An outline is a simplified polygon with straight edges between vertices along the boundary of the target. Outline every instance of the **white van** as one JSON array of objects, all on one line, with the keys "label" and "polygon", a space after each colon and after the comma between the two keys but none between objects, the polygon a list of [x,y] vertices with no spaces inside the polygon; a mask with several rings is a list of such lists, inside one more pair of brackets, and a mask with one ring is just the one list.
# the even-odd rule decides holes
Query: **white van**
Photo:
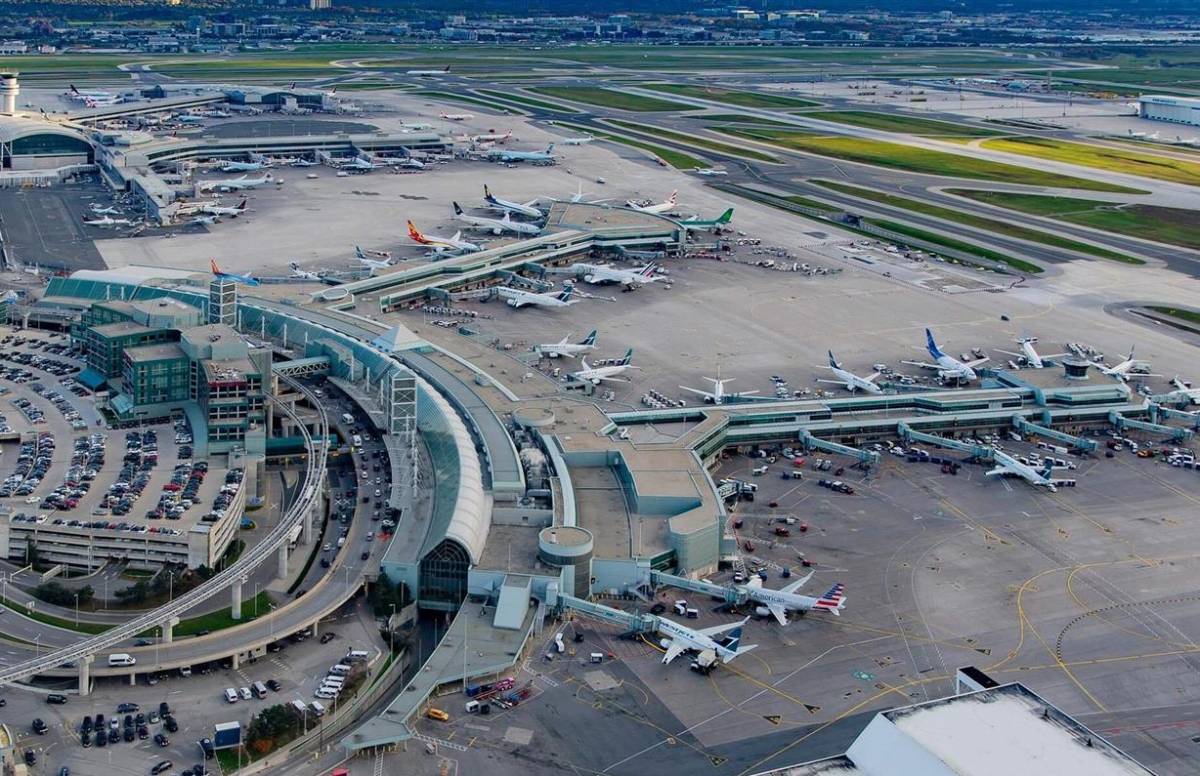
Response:
[{"label": "white van", "polygon": [[342,663],[334,665],[330,667],[330,674],[337,676],[346,676],[352,672],[352,667]]},{"label": "white van", "polygon": [[341,689],[344,684],[344,679],[341,677],[326,677],[322,682],[321,687],[331,687]]},{"label": "white van", "polygon": [[118,654],[113,654],[108,657],[108,665],[111,667],[128,666],[132,666],[136,664],[136,659],[132,656],[126,653],[116,653]]},{"label": "white van", "polygon": [[345,542],[345,537],[339,537],[336,545],[338,549],[340,549],[344,546]]},{"label": "white van", "polygon": [[309,705],[314,713],[319,717],[323,716],[326,712],[326,707],[318,701],[312,701]]},{"label": "white van", "polygon": [[308,706],[302,701],[297,699],[290,702],[290,706],[299,714],[303,716],[308,714]]},{"label": "white van", "polygon": [[337,697],[338,693],[334,690],[321,687],[314,692],[314,697],[321,699],[333,699]]},{"label": "white van", "polygon": [[226,688],[224,691],[224,697],[227,703],[233,704],[238,702],[239,698],[237,691],[233,688]]},{"label": "white van", "polygon": [[368,651],[356,650],[349,650],[344,659],[345,662],[353,663],[367,660],[369,656]]},{"label": "white van", "polygon": [[251,686],[251,691],[256,698],[263,699],[267,697],[268,693],[267,687],[260,681],[255,681]]},{"label": "white van", "polygon": [[465,711],[468,713],[473,713],[477,712],[480,707],[480,703],[475,700],[469,700],[465,705]]}]

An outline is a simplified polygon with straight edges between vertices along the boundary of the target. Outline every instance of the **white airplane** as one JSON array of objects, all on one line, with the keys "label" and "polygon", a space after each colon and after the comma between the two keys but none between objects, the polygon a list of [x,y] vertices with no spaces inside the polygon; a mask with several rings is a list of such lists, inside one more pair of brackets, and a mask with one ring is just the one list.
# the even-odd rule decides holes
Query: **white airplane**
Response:
[{"label": "white airplane", "polygon": [[1000,350],[998,352],[1024,359],[1025,364],[1030,368],[1039,369],[1046,367],[1045,359],[1064,357],[1068,353],[1060,353],[1042,356],[1038,353],[1034,346],[1037,342],[1037,337],[1021,337],[1015,340],[1021,347],[1021,352],[1017,353]]},{"label": "white airplane", "polygon": [[788,625],[787,612],[792,611],[804,612],[813,610],[826,611],[839,616],[841,608],[845,605],[844,585],[840,581],[819,597],[802,595],[796,592],[811,579],[814,571],[778,590],[774,590],[763,587],[761,577],[753,576],[747,585],[740,590],[751,600],[763,605],[756,608],[756,613],[760,616],[772,615],[782,625]]},{"label": "white airplane", "polygon": [[718,368],[718,376],[714,378],[703,377],[702,379],[711,383],[713,387],[712,392],[680,385],[681,389],[703,397],[705,403],[720,405],[727,400],[753,396],[760,392],[756,390],[740,392],[728,392],[724,389],[726,384],[737,379],[735,378],[721,378]]},{"label": "white airplane", "polygon": [[486,182],[484,185],[485,201],[489,207],[495,210],[507,213],[513,213],[535,218],[541,218],[544,214],[538,209],[533,205],[538,202],[536,198],[525,203],[520,203],[499,198],[492,195]]},{"label": "white airplane", "polygon": [[881,394],[884,390],[873,381],[881,374],[876,371],[866,377],[861,377],[844,369],[836,359],[831,351],[828,351],[829,361],[828,366],[821,366],[817,367],[831,370],[837,379],[831,380],[818,378],[818,382],[837,384],[842,385],[852,393],[859,390],[873,394]]},{"label": "white airplane", "polygon": [[553,358],[560,357],[574,357],[594,350],[596,346],[597,330],[592,330],[580,343],[569,343],[569,334],[557,343],[540,344],[533,348],[541,357]]},{"label": "white airplane", "polygon": [[97,215],[118,215],[121,211],[114,206],[101,206],[98,204],[92,204],[91,207],[92,212]]},{"label": "white airplane", "polygon": [[903,363],[928,369],[938,370],[938,376],[944,380],[952,379],[967,382],[977,379],[977,374],[973,368],[991,360],[985,357],[966,362],[954,358],[942,352],[938,347],[930,330],[926,328],[926,348],[934,363],[904,360]]},{"label": "white airplane", "polygon": [[580,301],[572,298],[575,288],[569,286],[558,292],[537,293],[521,289],[504,286],[500,286],[495,289],[500,297],[505,300],[509,306],[519,309],[528,305],[550,307],[567,307]]},{"label": "white airplane", "polygon": [[67,95],[74,101],[83,103],[88,107],[110,106],[122,102],[122,97],[113,93],[104,91],[80,91],[72,83],[69,86],[70,93]]},{"label": "white airplane", "polygon": [[241,172],[257,172],[271,165],[268,161],[259,160],[247,162],[234,161],[228,162],[219,168],[220,172],[228,173]]},{"label": "white airplane", "polygon": [[466,214],[458,203],[454,201],[453,205],[456,219],[478,230],[489,231],[497,235],[501,234],[506,231],[510,231],[516,234],[535,236],[541,233],[541,228],[533,224],[513,221],[509,213],[505,213],[503,219],[496,219],[473,216]]},{"label": "white airplane", "polygon": [[311,167],[320,166],[320,162],[301,158],[291,163],[291,166],[304,168]]},{"label": "white airplane", "polygon": [[444,69],[438,70],[420,69],[404,71],[406,75],[421,76],[439,76],[450,72],[450,65],[447,65]]},{"label": "white airplane", "polygon": [[317,281],[321,279],[319,275],[313,272],[302,270],[298,264],[299,263],[293,261],[288,264],[291,270],[291,277],[301,279]]},{"label": "white airplane", "polygon": [[623,269],[606,264],[574,263],[569,269],[578,272],[584,272],[583,281],[593,285],[600,285],[610,283],[618,283],[626,287],[635,287],[665,279],[666,276],[655,274],[658,267],[654,264],[628,269]]},{"label": "white airplane", "polygon": [[357,246],[355,248],[355,259],[371,270],[375,270],[387,268],[392,266],[392,260],[386,257],[382,258],[373,258]]},{"label": "white airplane", "polygon": [[589,143],[594,141],[596,137],[590,135],[579,137],[575,137],[567,138],[562,141],[564,145],[571,146],[577,146]]},{"label": "white airplane", "polygon": [[508,130],[504,135],[498,135],[493,132],[477,135],[469,136],[470,141],[476,143],[493,143],[504,144],[507,140],[511,138],[512,131]]},{"label": "white airplane", "polygon": [[1103,374],[1114,377],[1125,382],[1133,375],[1152,377],[1162,376],[1140,370],[1147,370],[1151,367],[1147,361],[1134,359],[1134,350],[1132,346],[1129,355],[1125,360],[1111,367],[1106,366],[1102,363],[1096,362],[1097,367]]},{"label": "white airplane", "polygon": [[[738,622],[702,629],[692,629],[662,617],[657,617],[657,632],[664,637],[659,643],[666,650],[661,663],[668,664],[680,655],[689,650],[700,652],[711,649],[724,663],[728,663],[738,656],[753,649],[758,645],[740,646],[742,629],[749,617]],[[725,644],[718,643],[714,638],[725,633],[730,633],[730,640]]]},{"label": "white airplane", "polygon": [[96,219],[83,219],[84,225],[105,227],[108,226],[129,226],[133,224],[132,220],[119,218],[113,218],[107,215]]},{"label": "white airplane", "polygon": [[1166,400],[1189,404],[1200,403],[1200,388],[1196,388],[1192,387],[1191,383],[1183,381],[1177,375],[1170,380],[1170,384],[1173,386],[1174,390],[1166,394],[1162,397]]},{"label": "white airplane", "polygon": [[232,207],[215,204],[208,204],[201,207],[199,211],[212,216],[228,216],[234,218],[245,213],[247,209],[247,200],[243,199],[237,206]]},{"label": "white airplane", "polygon": [[1050,476],[1052,465],[1047,462],[1041,471],[1035,469],[1031,466],[1023,463],[1003,452],[995,449],[993,453],[996,464],[994,468],[985,472],[985,476],[991,477],[1009,475],[1014,475],[1020,477],[1030,484],[1037,487],[1044,487],[1051,492],[1056,492],[1057,488]]},{"label": "white airplane", "polygon": [[677,204],[677,191],[673,191],[666,201],[660,203],[642,204],[636,201],[630,200],[626,202],[626,206],[632,209],[653,214],[662,214],[674,210]]},{"label": "white airplane", "polygon": [[389,259],[392,257],[390,251],[384,251],[367,249],[363,249],[358,246],[355,246],[356,255],[361,258],[372,258]]},{"label": "white airplane", "polygon": [[251,178],[245,175],[238,178],[219,181],[213,180],[197,182],[197,188],[201,191],[215,190],[222,191],[237,191],[256,188],[274,180],[269,172],[258,178]]},{"label": "white airplane", "polygon": [[728,171],[710,168],[706,168],[704,169],[700,169],[694,170],[697,174],[708,177],[717,176],[726,176]]},{"label": "white airplane", "polygon": [[360,156],[357,156],[338,165],[340,169],[346,170],[369,171],[378,169],[382,166],[371,160]]},{"label": "white airplane", "polygon": [[551,143],[542,151],[519,151],[503,149],[489,149],[488,154],[489,159],[507,163],[518,162],[524,162],[548,164],[552,164],[556,161],[553,153],[555,144]]},{"label": "white airplane", "polygon": [[212,225],[218,223],[218,216],[212,215],[202,215],[194,217],[190,223],[204,225]]},{"label": "white airplane", "polygon": [[633,351],[631,347],[623,357],[603,366],[594,367],[588,364],[586,357],[581,357],[581,363],[582,369],[572,374],[574,378],[582,382],[590,382],[598,386],[602,381],[629,382],[629,380],[619,376],[628,370],[641,368],[631,365]]},{"label": "white airplane", "polygon": [[418,230],[410,219],[407,223],[409,236],[413,241],[431,248],[436,255],[446,252],[469,253],[481,251],[482,245],[460,239],[462,231],[456,231],[452,237],[446,237],[425,234]]},{"label": "white airplane", "polygon": [[456,113],[452,114],[446,113],[441,113],[440,118],[445,120],[456,121],[463,121],[474,118],[474,114],[470,113]]}]

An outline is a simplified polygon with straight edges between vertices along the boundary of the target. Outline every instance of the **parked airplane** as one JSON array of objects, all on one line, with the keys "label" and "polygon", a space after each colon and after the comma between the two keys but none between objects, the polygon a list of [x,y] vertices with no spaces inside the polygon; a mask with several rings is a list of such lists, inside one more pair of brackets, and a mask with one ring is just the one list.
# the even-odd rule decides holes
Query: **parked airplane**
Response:
[{"label": "parked airplane", "polygon": [[677,222],[688,231],[694,231],[711,230],[718,231],[731,222],[734,212],[734,208],[729,208],[715,219],[700,219],[696,216]]},{"label": "parked airplane", "polygon": [[121,211],[114,206],[101,206],[95,203],[91,205],[92,212],[97,215],[118,215]]},{"label": "parked airplane", "polygon": [[581,363],[582,369],[572,374],[575,379],[585,382],[590,382],[597,386],[604,381],[629,382],[629,379],[618,377],[629,369],[641,369],[631,364],[634,349],[630,348],[623,357],[603,366],[594,367],[588,364],[586,357],[581,357]]},{"label": "parked airplane", "polygon": [[[728,663],[738,656],[753,649],[758,645],[740,646],[742,629],[749,617],[738,622],[702,629],[693,629],[659,616],[657,620],[657,632],[664,637],[659,644],[666,650],[661,663],[668,664],[680,655],[689,650],[700,652],[711,649],[724,663]],[[729,632],[730,640],[724,646],[713,638]]]},{"label": "parked airplane", "polygon": [[842,385],[851,392],[861,390],[867,393],[881,394],[884,390],[873,381],[881,374],[876,371],[866,377],[860,377],[844,369],[836,359],[831,351],[828,351],[829,361],[828,366],[821,366],[817,367],[831,370],[837,379],[831,380],[818,378],[818,382],[837,384]]},{"label": "parked airplane", "polygon": [[943,353],[938,347],[930,330],[926,328],[925,332],[926,336],[926,349],[935,363],[922,362],[905,360],[901,363],[937,370],[940,378],[944,380],[958,380],[964,382],[974,381],[978,376],[973,368],[990,360],[986,356],[967,362],[961,361]]},{"label": "parked airplane", "polygon": [[665,276],[655,274],[657,268],[654,264],[628,269],[623,269],[606,264],[574,263],[569,269],[578,272],[584,272],[583,281],[593,285],[600,285],[610,283],[619,283],[626,287],[639,286],[665,279]]},{"label": "parked airplane", "polygon": [[491,143],[504,144],[507,140],[511,138],[512,131],[508,130],[504,135],[498,135],[493,132],[478,135],[470,136],[468,140],[475,143]]},{"label": "parked airplane", "polygon": [[212,225],[218,223],[218,216],[212,215],[201,215],[194,217],[190,223],[204,225]]},{"label": "parked airplane", "polygon": [[439,118],[452,121],[463,121],[474,118],[474,114],[470,113],[456,113],[452,114],[446,113],[441,113]]},{"label": "parked airplane", "polygon": [[319,275],[313,272],[302,270],[297,262],[289,262],[289,266],[291,270],[291,277],[301,279],[317,281],[321,279]]},{"label": "parked airplane", "polygon": [[239,172],[253,172],[258,171],[270,166],[270,162],[263,160],[257,160],[248,162],[232,161],[228,162],[219,168],[220,172],[228,173]]},{"label": "parked airplane", "polygon": [[541,344],[534,347],[534,351],[542,357],[552,358],[561,357],[574,357],[596,349],[597,330],[592,330],[580,343],[569,343],[569,334],[557,343]]},{"label": "parked airplane", "polygon": [[673,191],[666,201],[659,203],[643,204],[633,200],[626,201],[626,206],[632,209],[653,214],[661,214],[669,212],[675,208],[677,204],[677,191]]},{"label": "parked airplane", "polygon": [[392,260],[389,258],[372,258],[356,245],[355,250],[355,259],[372,271],[387,268],[392,266]]},{"label": "parked airplane", "polygon": [[83,219],[84,225],[105,227],[108,226],[129,226],[133,224],[132,220],[120,218],[114,218],[106,215],[99,218],[93,219]]},{"label": "parked airplane", "polygon": [[573,146],[577,146],[589,143],[595,140],[595,136],[590,135],[579,137],[575,137],[567,138],[562,141],[564,145]]},{"label": "parked airplane", "polygon": [[502,286],[495,288],[500,297],[506,300],[507,304],[515,309],[531,305],[549,307],[567,307],[580,301],[572,298],[574,289],[569,286],[558,292],[538,293],[521,289]]},{"label": "parked airplane", "polygon": [[541,233],[541,228],[533,224],[513,221],[509,213],[505,213],[502,219],[479,217],[466,214],[458,203],[454,201],[453,205],[456,219],[476,229],[491,232],[498,235],[506,231],[510,231],[517,234],[535,236]]},{"label": "parked airplane", "polygon": [[428,235],[420,232],[411,221],[407,222],[409,236],[413,241],[431,248],[437,255],[445,252],[468,253],[483,250],[481,245],[461,239],[461,231],[456,231],[452,237],[443,237],[435,235]]},{"label": "parked airplane", "polygon": [[515,162],[548,163],[553,163],[555,159],[553,151],[555,144],[551,142],[544,151],[517,151],[505,149],[489,149],[488,154],[490,158],[506,163]]},{"label": "parked airplane", "polygon": [[788,625],[787,611],[805,612],[814,610],[825,611],[840,616],[840,610],[845,604],[844,586],[840,581],[819,597],[804,596],[796,592],[811,579],[814,571],[778,590],[774,590],[763,587],[761,577],[753,576],[747,585],[741,590],[749,599],[763,605],[756,608],[756,614],[763,616],[771,615],[782,625]]},{"label": "parked airplane", "polygon": [[1051,492],[1056,492],[1057,488],[1050,476],[1052,466],[1051,462],[1046,462],[1043,469],[1039,471],[998,450],[994,450],[993,453],[996,466],[984,473],[989,477],[1008,475],[1014,475],[1020,477],[1030,484],[1037,487],[1044,487]]},{"label": "parked airplane", "polygon": [[199,181],[197,187],[199,191],[217,190],[222,191],[237,191],[259,187],[273,180],[269,172],[258,178],[251,178],[245,175],[235,179]]},{"label": "parked airplane", "polygon": [[221,271],[215,261],[215,259],[210,259],[210,263],[212,274],[218,278],[224,280],[231,280],[238,283],[250,286],[260,286],[260,281],[256,278],[249,275],[240,275]]},{"label": "parked airplane", "polygon": [[407,75],[420,76],[439,76],[450,72],[450,65],[446,65],[444,69],[438,70],[421,69],[409,70],[404,73]]},{"label": "parked airplane", "polygon": [[492,195],[486,182],[484,188],[486,202],[492,209],[508,213],[514,213],[535,218],[541,218],[544,214],[533,205],[539,200],[535,198],[525,203],[520,203],[499,198]]},{"label": "parked airplane", "polygon": [[1037,337],[1021,337],[1015,340],[1021,347],[1021,352],[1017,353],[1000,350],[998,352],[1024,359],[1025,366],[1035,369],[1040,369],[1046,366],[1046,359],[1063,357],[1069,354],[1065,353],[1060,353],[1042,356],[1038,353],[1034,346],[1037,342]]},{"label": "parked airplane", "polygon": [[1190,404],[1200,403],[1200,388],[1196,388],[1192,387],[1191,383],[1183,381],[1178,376],[1174,376],[1170,382],[1174,389],[1162,397],[1167,401],[1171,401]]},{"label": "parked airplane", "polygon": [[292,166],[304,168],[311,167],[320,166],[320,162],[301,158],[292,162]]},{"label": "parked airplane", "polygon": [[1155,377],[1162,376],[1143,371],[1150,369],[1150,364],[1143,360],[1134,359],[1134,350],[1132,346],[1129,355],[1125,360],[1111,367],[1106,366],[1102,363],[1095,364],[1103,374],[1115,377],[1120,380],[1127,381],[1129,377],[1135,374],[1139,376]]},{"label": "parked airplane", "polygon": [[104,91],[80,91],[72,83],[69,86],[70,93],[68,96],[74,101],[83,103],[88,107],[95,107],[115,105],[123,101],[123,98],[119,95]]},{"label": "parked airplane", "polygon": [[355,246],[356,255],[360,258],[368,258],[391,259],[391,252],[367,249],[363,249],[358,246]]},{"label": "parked airplane", "polygon": [[706,404],[722,405],[725,401],[751,397],[760,392],[756,390],[740,392],[728,392],[724,389],[726,384],[737,379],[735,378],[721,378],[718,368],[718,376],[714,378],[702,377],[713,385],[712,392],[680,385],[681,389],[703,397]]},{"label": "parked airplane", "polygon": [[228,216],[234,218],[246,212],[247,208],[247,200],[243,199],[237,206],[232,207],[215,204],[208,204],[201,207],[199,211],[209,215],[216,216]]},{"label": "parked airplane", "polygon": [[708,177],[717,176],[726,176],[728,171],[710,168],[700,169],[694,170],[697,174]]}]

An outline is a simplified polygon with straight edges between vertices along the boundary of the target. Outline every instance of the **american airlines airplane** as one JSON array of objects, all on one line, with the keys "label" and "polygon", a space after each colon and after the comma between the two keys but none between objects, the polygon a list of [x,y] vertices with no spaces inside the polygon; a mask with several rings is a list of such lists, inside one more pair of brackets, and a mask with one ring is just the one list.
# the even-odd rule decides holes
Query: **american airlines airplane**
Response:
[{"label": "american airlines airplane", "polygon": [[584,271],[583,280],[589,284],[596,285],[611,283],[618,283],[627,287],[639,286],[666,279],[666,276],[655,274],[658,268],[654,264],[628,269],[624,269],[605,264],[575,263],[569,268],[577,272]]},{"label": "american airlines airplane", "polygon": [[478,230],[489,231],[497,235],[501,234],[506,231],[524,235],[535,236],[541,233],[541,228],[533,224],[513,221],[509,213],[505,213],[503,219],[498,219],[473,216],[465,213],[457,202],[453,202],[454,211],[456,219]]},{"label": "american airlines airplane", "polygon": [[114,218],[106,215],[99,218],[93,219],[83,219],[84,225],[105,227],[108,226],[129,226],[133,224],[132,220],[120,218]]},{"label": "american airlines airplane", "polygon": [[632,209],[653,214],[663,214],[674,210],[677,205],[677,191],[673,191],[666,201],[660,203],[642,204],[634,200],[630,200],[626,202],[626,206]]},{"label": "american airlines airplane", "polygon": [[[689,650],[699,652],[711,649],[724,663],[728,663],[738,656],[754,649],[758,645],[740,646],[742,629],[749,617],[738,622],[702,629],[692,629],[662,617],[657,617],[657,632],[664,637],[659,644],[666,650],[661,663],[668,664],[680,655]],[[728,632],[731,639],[723,646],[713,638]]]},{"label": "american airlines airplane", "polygon": [[630,348],[623,357],[610,364],[595,367],[589,366],[585,356],[581,358],[582,370],[572,373],[572,377],[582,382],[590,382],[594,385],[599,385],[602,381],[625,382],[630,381],[619,376],[628,370],[640,368],[632,365],[633,348]]},{"label": "american airlines airplane", "polygon": [[530,305],[556,308],[569,306],[580,301],[572,298],[574,291],[573,287],[567,287],[558,292],[537,293],[525,290],[500,285],[496,290],[500,297],[506,300],[508,305],[517,309]]},{"label": "american airlines airplane", "polygon": [[973,368],[991,360],[985,357],[965,362],[954,358],[942,352],[937,345],[929,328],[924,330],[926,335],[926,348],[934,363],[904,360],[903,363],[929,369],[937,370],[939,377],[944,380],[957,380],[963,382],[971,382],[979,377]]},{"label": "american airlines airplane", "polygon": [[484,185],[485,201],[490,208],[503,212],[517,214],[536,218],[540,218],[545,214],[533,205],[539,200],[535,199],[525,203],[506,200],[492,195],[486,182]]},{"label": "american airlines airplane", "polygon": [[447,237],[425,234],[418,230],[410,219],[407,223],[408,235],[413,241],[431,248],[435,254],[452,253],[456,254],[477,252],[483,250],[481,245],[461,239],[461,231],[456,231],[453,236]]},{"label": "american airlines airplane", "polygon": [[1164,395],[1166,400],[1189,404],[1200,403],[1200,388],[1195,388],[1189,383],[1182,380],[1176,375],[1170,382],[1174,390]]},{"label": "american airlines airplane", "polygon": [[860,377],[851,372],[844,369],[836,359],[832,351],[828,351],[829,361],[828,366],[821,366],[817,367],[831,370],[837,379],[818,379],[817,382],[836,384],[842,385],[852,393],[859,390],[874,394],[881,394],[884,390],[873,381],[881,374],[876,371],[866,377]]},{"label": "american airlines airplane", "polygon": [[756,608],[756,613],[760,616],[773,615],[780,625],[788,625],[787,612],[792,611],[804,612],[813,610],[826,611],[839,616],[841,608],[845,605],[844,585],[840,581],[819,597],[801,595],[797,591],[811,579],[815,570],[802,578],[778,590],[774,590],[763,587],[761,578],[755,575],[741,591],[761,606]]},{"label": "american airlines airplane", "polygon": [[534,347],[534,351],[543,357],[551,358],[562,357],[575,357],[591,351],[595,349],[597,340],[597,330],[592,330],[580,343],[569,343],[569,334],[557,343],[540,344]]}]

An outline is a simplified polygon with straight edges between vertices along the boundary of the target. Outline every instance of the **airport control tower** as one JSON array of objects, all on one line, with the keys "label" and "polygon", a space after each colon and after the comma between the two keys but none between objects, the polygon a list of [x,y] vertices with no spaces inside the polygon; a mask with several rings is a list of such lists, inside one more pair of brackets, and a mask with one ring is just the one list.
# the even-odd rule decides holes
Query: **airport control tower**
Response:
[{"label": "airport control tower", "polygon": [[2,96],[2,106],[0,106],[0,113],[8,115],[12,115],[16,113],[16,98],[20,91],[18,81],[18,72],[0,72],[0,96]]}]

